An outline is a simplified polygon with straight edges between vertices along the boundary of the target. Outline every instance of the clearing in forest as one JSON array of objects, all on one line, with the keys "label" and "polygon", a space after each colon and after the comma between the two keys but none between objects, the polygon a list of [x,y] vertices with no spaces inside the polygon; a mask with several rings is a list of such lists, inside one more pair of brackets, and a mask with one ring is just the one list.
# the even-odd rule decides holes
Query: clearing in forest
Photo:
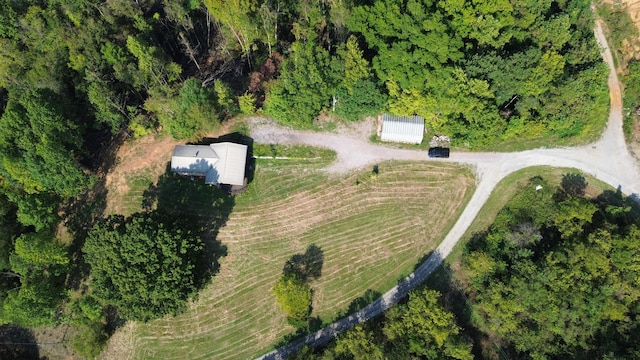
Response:
[{"label": "clearing in forest", "polygon": [[[312,316],[328,322],[347,310],[350,303],[370,289],[379,292],[386,291],[405,275],[409,274],[422,258],[437,246],[464,208],[475,188],[475,179],[468,168],[448,163],[380,162],[377,175],[371,168],[339,177],[331,177],[321,170],[329,161],[292,161],[258,160],[255,177],[247,192],[234,198],[235,204],[217,238],[226,249],[227,255],[220,259],[220,271],[202,291],[184,314],[143,324],[129,324],[116,331],[103,355],[107,358],[220,359],[248,359],[265,353],[295,329],[289,326],[271,291],[282,272],[285,262],[294,254],[302,253],[313,243],[321,249],[324,259],[320,278],[309,283],[314,291]],[[143,192],[157,177],[164,164],[155,164],[148,168],[130,169],[124,175],[115,169],[114,173],[127,179],[110,197],[109,210],[129,213],[139,210]],[[216,211],[197,204],[193,211]]]}]

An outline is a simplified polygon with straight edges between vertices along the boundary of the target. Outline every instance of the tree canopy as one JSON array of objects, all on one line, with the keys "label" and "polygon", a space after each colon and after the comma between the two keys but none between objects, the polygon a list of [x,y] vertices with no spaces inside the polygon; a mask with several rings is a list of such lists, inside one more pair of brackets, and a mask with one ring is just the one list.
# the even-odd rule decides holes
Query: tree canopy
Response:
[{"label": "tree canopy", "polygon": [[283,275],[280,279],[274,286],[272,290],[281,308],[286,315],[290,323],[294,325],[302,324],[307,321],[311,312],[312,295],[312,291],[309,285],[301,279],[293,275]]},{"label": "tree canopy", "polygon": [[453,314],[444,308],[440,303],[440,293],[434,290],[423,288],[410,292],[408,300],[404,303],[395,306],[385,312],[383,319],[370,321],[366,324],[358,325],[340,335],[325,348],[314,353],[306,349],[294,358],[341,359],[352,359],[356,360],[375,359],[404,359],[408,358],[445,359],[454,359],[469,360],[473,358],[471,351],[471,344],[462,336]]},{"label": "tree canopy", "polygon": [[[637,280],[640,275],[640,247],[637,214],[632,213],[632,204],[620,194],[609,191],[594,199],[584,198],[584,190],[578,191],[572,184],[586,185],[585,181],[574,181],[581,176],[567,175],[562,187],[554,194],[542,179],[534,179],[515,196],[500,213],[488,232],[469,245],[464,260],[466,270],[470,274],[472,303],[491,331],[512,344],[519,354],[537,358],[580,358],[635,357],[640,354],[640,346],[635,335],[638,330],[638,305],[640,301],[640,284]],[[536,185],[542,186],[544,190],[533,190]]]},{"label": "tree canopy", "polygon": [[187,301],[198,287],[196,275],[198,262],[204,254],[202,240],[197,236],[176,226],[169,225],[156,214],[138,213],[126,218],[119,215],[111,216],[94,227],[90,232],[83,249],[87,263],[91,265],[92,285],[95,297],[106,303],[117,307],[124,317],[128,319],[145,321],[168,314],[175,314],[184,309]]}]

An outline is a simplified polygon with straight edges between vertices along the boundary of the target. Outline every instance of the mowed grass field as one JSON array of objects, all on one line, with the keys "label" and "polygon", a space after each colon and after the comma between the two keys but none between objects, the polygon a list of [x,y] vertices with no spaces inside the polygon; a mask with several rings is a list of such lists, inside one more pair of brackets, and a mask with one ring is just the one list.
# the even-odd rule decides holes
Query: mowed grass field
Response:
[{"label": "mowed grass field", "polygon": [[[103,355],[107,358],[206,359],[250,359],[270,350],[294,329],[288,325],[270,289],[282,273],[283,266],[292,255],[303,253],[311,243],[321,248],[324,258],[321,277],[310,283],[314,291],[312,316],[317,316],[326,324],[348,308],[350,303],[369,289],[383,293],[411,271],[423,256],[433,250],[446,234],[464,208],[475,188],[475,179],[470,169],[452,164],[435,162],[413,163],[386,162],[379,164],[377,176],[371,168],[343,176],[330,176],[320,169],[328,164],[328,160],[305,162],[258,160],[254,179],[247,192],[234,198],[235,204],[225,225],[221,228],[217,238],[227,249],[227,255],[220,259],[220,271],[202,291],[184,314],[147,323],[130,323],[117,331]],[[126,173],[127,184],[126,191],[114,192],[117,196],[110,196],[108,211],[129,213],[140,210],[142,194],[157,176],[157,170],[142,170]],[[194,203],[192,212],[216,211],[205,204]]]}]

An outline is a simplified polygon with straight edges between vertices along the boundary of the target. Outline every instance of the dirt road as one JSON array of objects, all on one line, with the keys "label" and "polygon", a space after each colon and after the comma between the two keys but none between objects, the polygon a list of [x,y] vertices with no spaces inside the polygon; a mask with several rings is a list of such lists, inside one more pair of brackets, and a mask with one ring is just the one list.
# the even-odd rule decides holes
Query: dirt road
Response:
[{"label": "dirt road", "polygon": [[[511,153],[452,153],[450,159],[440,159],[432,161],[451,161],[474,166],[479,180],[476,190],[459,219],[432,255],[413,273],[374,302],[353,315],[342,319],[313,334],[264,355],[259,359],[282,359],[306,344],[317,346],[324,344],[340,332],[378,315],[404,297],[411,289],[420,284],[436,269],[451,251],[473,221],[499,181],[508,175],[523,168],[540,165],[577,168],[620,190],[627,195],[640,194],[640,171],[637,164],[627,149],[622,128],[622,105],[620,88],[609,47],[603,34],[601,24],[597,23],[595,36],[602,49],[602,54],[611,71],[608,79],[611,101],[611,108],[607,126],[600,140],[590,145],[572,148],[540,149]],[[290,144],[306,144],[331,148],[337,152],[337,161],[325,170],[334,173],[343,173],[385,160],[406,160],[431,161],[425,151],[402,150],[369,143],[366,138],[367,134],[362,132],[350,134],[343,131],[329,134],[298,131],[282,128],[269,121],[256,119],[252,124],[252,137],[259,142]]]}]

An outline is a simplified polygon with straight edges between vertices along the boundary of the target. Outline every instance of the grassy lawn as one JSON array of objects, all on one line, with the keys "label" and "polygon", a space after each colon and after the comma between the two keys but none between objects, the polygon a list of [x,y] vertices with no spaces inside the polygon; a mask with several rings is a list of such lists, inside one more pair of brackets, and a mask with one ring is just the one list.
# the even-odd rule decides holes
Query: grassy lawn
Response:
[{"label": "grassy lawn", "polygon": [[[126,327],[114,335],[107,356],[113,354],[121,357],[179,359],[189,358],[242,359],[252,358],[270,350],[294,329],[288,325],[270,290],[280,276],[286,260],[314,244],[322,250],[324,259],[321,278],[310,282],[314,291],[312,316],[317,316],[326,324],[348,308],[350,303],[370,289],[379,292],[387,291],[402,277],[411,272],[420,258],[435,248],[458,217],[475,189],[475,179],[468,168],[446,163],[380,163],[377,176],[369,169],[338,177],[330,177],[320,169],[330,160],[300,161],[258,160],[254,179],[247,192],[234,198],[235,204],[217,238],[227,250],[227,256],[220,258],[220,271],[200,293],[187,312],[179,316]],[[132,212],[140,209],[142,194],[153,180],[148,172],[128,173],[128,190],[108,208]],[[196,205],[193,211],[216,211]]]},{"label": "grassy lawn", "polygon": [[[529,179],[536,176],[542,176],[548,184],[555,187],[559,185],[564,174],[571,173],[579,173],[585,177],[588,184],[584,194],[589,197],[595,197],[599,195],[605,190],[616,190],[608,185],[575,169],[565,168],[556,168],[545,166],[538,166],[520,170],[508,176],[498,184],[474,221],[449,256],[427,281],[426,286],[442,291],[447,306],[455,313],[461,327],[465,329],[468,336],[473,337],[477,355],[481,353],[483,357],[494,358],[504,358],[498,341],[494,339],[491,333],[487,332],[482,319],[474,313],[464,292],[465,284],[468,280],[468,276],[461,268],[461,259],[465,245],[472,238],[473,234],[485,231],[494,221],[498,213],[520,188],[528,183]],[[549,190],[555,192],[555,188]]]}]

